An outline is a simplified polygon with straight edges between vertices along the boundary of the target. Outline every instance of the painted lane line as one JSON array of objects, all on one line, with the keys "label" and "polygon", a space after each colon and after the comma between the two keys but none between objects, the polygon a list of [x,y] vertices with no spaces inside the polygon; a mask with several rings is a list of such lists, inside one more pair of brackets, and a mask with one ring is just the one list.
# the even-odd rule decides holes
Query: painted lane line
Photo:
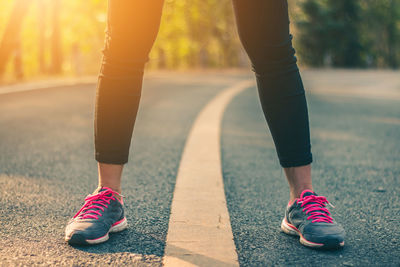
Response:
[{"label": "painted lane line", "polygon": [[224,190],[221,164],[220,139],[221,123],[224,111],[229,102],[238,94],[247,88],[254,86],[254,80],[245,80],[221,92],[207,104],[199,114],[190,131],[182,156],[178,172],[172,204],[164,260],[164,265],[168,267],[173,266],[238,266],[238,260],[233,238]]}]

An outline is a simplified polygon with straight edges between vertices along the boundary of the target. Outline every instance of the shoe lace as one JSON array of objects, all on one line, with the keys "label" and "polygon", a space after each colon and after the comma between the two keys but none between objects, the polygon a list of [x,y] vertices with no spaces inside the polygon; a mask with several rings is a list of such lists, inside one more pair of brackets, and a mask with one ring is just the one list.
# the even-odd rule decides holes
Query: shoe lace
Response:
[{"label": "shoe lace", "polygon": [[310,215],[307,217],[307,221],[308,220],[312,219],[312,223],[317,222],[322,222],[333,223],[333,218],[329,216],[331,214],[330,213],[326,207],[326,204],[328,204],[333,207],[335,207],[325,198],[327,197],[321,196],[310,195],[302,198],[298,200],[298,203],[303,207],[303,212],[305,212]]},{"label": "shoe lace", "polygon": [[98,216],[102,216],[100,210],[104,212],[104,209],[107,208],[110,203],[111,200],[116,200],[115,195],[116,193],[109,189],[102,191],[94,195],[88,195],[85,199],[85,203],[79,211],[78,211],[73,218],[79,217],[77,218],[82,219],[98,219]]}]

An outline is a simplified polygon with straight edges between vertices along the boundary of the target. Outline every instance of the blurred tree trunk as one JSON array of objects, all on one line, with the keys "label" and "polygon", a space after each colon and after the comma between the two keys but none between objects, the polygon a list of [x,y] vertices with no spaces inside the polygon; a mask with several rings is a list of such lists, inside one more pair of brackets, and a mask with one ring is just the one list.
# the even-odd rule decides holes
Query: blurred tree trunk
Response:
[{"label": "blurred tree trunk", "polygon": [[2,40],[0,44],[0,79],[4,74],[6,65],[9,59],[14,52],[18,45],[19,36],[20,34],[22,21],[26,14],[33,0],[15,0],[14,6],[12,11],[8,22],[4,32]]},{"label": "blurred tree trunk", "polygon": [[361,42],[361,33],[360,26],[362,22],[360,1],[338,0],[327,0],[328,14],[330,21],[326,28],[330,27],[329,33],[329,46],[332,57],[332,62],[334,66],[343,67],[358,67],[363,66],[362,58],[361,56],[364,50],[363,45]]},{"label": "blurred tree trunk", "polygon": [[388,19],[387,32],[388,38],[388,54],[387,61],[389,66],[394,69],[398,67],[397,55],[396,51],[397,43],[397,22],[398,22],[396,6],[396,0],[390,0],[390,4],[389,9],[390,14]]},{"label": "blurred tree trunk", "polygon": [[13,64],[14,70],[14,75],[18,81],[22,80],[24,77],[23,67],[22,58],[22,52],[21,43],[21,39],[19,38],[16,43],[16,45],[14,55],[14,66]]},{"label": "blurred tree trunk", "polygon": [[45,30],[46,22],[45,24],[46,15],[46,11],[45,7],[44,0],[38,0],[38,20],[39,30],[38,29],[39,37],[38,35],[39,42],[39,52],[38,56],[39,66],[40,73],[45,73],[46,71],[45,56]]},{"label": "blurred tree trunk", "polygon": [[51,48],[51,73],[56,74],[57,74],[61,73],[62,69],[62,52],[61,48],[60,31],[60,22],[59,24],[60,11],[61,1],[59,0],[52,0],[52,25]]}]

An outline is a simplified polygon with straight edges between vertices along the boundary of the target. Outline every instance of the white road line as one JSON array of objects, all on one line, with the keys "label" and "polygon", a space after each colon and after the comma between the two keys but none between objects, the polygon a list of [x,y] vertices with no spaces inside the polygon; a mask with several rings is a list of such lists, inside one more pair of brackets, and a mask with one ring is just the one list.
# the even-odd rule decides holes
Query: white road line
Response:
[{"label": "white road line", "polygon": [[254,85],[254,80],[245,80],[223,91],[210,101],[200,113],[193,125],[184,149],[178,172],[172,204],[164,260],[164,265],[168,267],[173,266],[238,266],[238,260],[233,238],[224,190],[221,166],[220,141],[220,134],[221,122],[225,108],[235,95]]}]

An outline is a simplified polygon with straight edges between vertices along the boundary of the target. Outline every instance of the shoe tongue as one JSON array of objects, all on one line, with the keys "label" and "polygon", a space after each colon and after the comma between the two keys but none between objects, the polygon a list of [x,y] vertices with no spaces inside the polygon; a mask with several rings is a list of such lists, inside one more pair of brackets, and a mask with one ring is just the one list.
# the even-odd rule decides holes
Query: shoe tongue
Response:
[{"label": "shoe tongue", "polygon": [[109,190],[109,193],[105,195],[109,197],[113,196],[112,191],[114,194],[114,195],[118,201],[122,204],[123,204],[122,196],[118,193],[114,191],[110,188],[106,187],[102,187],[97,193],[98,193]]},{"label": "shoe tongue", "polygon": [[102,192],[108,190],[112,190],[110,188],[106,187],[101,187],[101,189],[97,192]]},{"label": "shoe tongue", "polygon": [[[101,192],[108,191],[108,190],[111,191],[113,190],[107,187],[101,187],[100,189],[96,190],[93,194],[93,195],[97,194]],[[110,193],[111,195],[111,192]]]},{"label": "shoe tongue", "polygon": [[313,191],[306,189],[308,190],[304,190],[301,195],[300,198],[305,198],[303,197],[314,195],[316,196],[317,194],[316,195]]}]

